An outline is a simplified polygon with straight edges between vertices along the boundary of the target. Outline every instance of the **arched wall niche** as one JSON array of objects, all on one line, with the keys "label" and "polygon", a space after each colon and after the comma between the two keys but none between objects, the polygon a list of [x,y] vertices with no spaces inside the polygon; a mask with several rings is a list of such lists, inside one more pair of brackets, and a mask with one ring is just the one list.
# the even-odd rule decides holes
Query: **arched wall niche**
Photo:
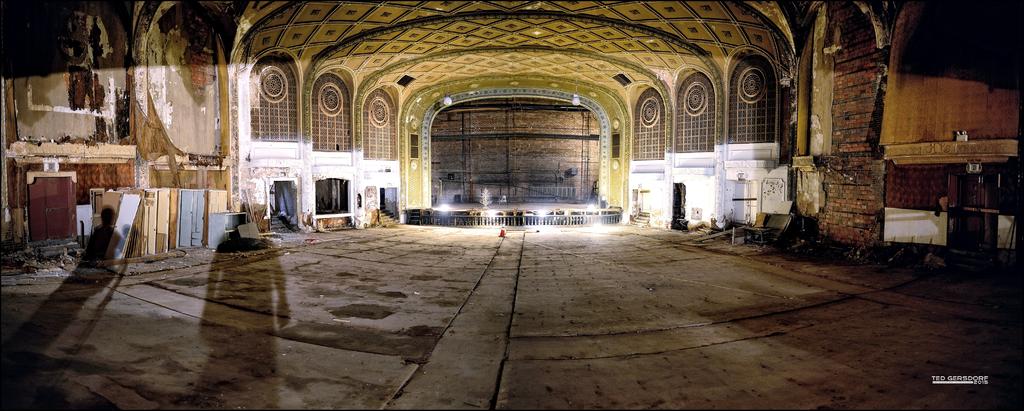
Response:
[{"label": "arched wall niche", "polygon": [[250,132],[252,141],[298,141],[301,134],[299,125],[298,108],[299,101],[297,72],[293,60],[286,56],[271,54],[260,59],[253,65],[249,79]]},{"label": "arched wall niche", "polygon": [[729,144],[769,143],[778,142],[779,116],[778,91],[778,80],[775,66],[761,54],[737,55],[729,74],[728,93],[728,105],[726,111],[728,117],[727,140]]}]

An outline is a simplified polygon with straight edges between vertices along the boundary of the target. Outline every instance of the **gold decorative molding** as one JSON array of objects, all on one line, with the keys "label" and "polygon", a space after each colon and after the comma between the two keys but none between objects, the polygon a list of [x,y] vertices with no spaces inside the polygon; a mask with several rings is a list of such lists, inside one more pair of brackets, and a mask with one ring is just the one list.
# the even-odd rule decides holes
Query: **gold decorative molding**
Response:
[{"label": "gold decorative molding", "polygon": [[995,139],[989,140],[934,142],[905,144],[889,145],[885,146],[884,158],[900,165],[915,164],[947,164],[970,163],[998,163],[1005,162],[1011,157],[1016,157],[1018,153],[1018,141],[1014,139]]}]

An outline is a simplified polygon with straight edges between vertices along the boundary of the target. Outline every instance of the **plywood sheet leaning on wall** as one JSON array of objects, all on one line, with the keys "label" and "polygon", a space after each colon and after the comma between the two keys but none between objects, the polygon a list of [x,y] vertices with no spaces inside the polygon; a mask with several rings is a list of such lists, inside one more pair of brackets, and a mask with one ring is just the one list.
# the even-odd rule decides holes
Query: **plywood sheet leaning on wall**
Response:
[{"label": "plywood sheet leaning on wall", "polygon": [[206,203],[204,213],[204,221],[205,223],[202,232],[203,246],[208,245],[207,240],[209,237],[208,227],[209,229],[210,214],[224,212],[228,211],[227,206],[227,190],[206,190]]},{"label": "plywood sheet leaning on wall", "polygon": [[141,205],[142,219],[141,227],[137,227],[139,230],[140,240],[140,246],[136,255],[150,255],[156,253],[157,211],[158,207],[157,196],[157,192],[150,190],[145,190],[144,195],[144,200]]},{"label": "plywood sheet leaning on wall", "polygon": [[102,199],[105,189],[101,188],[89,188],[89,194],[90,204],[92,207],[92,212],[95,216],[99,216],[101,209]]},{"label": "plywood sheet leaning on wall", "polygon": [[208,213],[228,212],[227,201],[227,190],[208,190],[207,198],[209,207]]},{"label": "plywood sheet leaning on wall", "polygon": [[156,189],[157,196],[156,236],[156,244],[154,254],[160,254],[168,251],[168,232],[170,228],[170,212],[171,206],[169,189]]},{"label": "plywood sheet leaning on wall", "polygon": [[180,204],[179,201],[179,190],[175,188],[168,189],[168,218],[167,245],[168,249],[172,249],[177,248],[178,222]]},{"label": "plywood sheet leaning on wall", "polygon": [[[122,194],[118,208],[117,217],[115,225],[115,231],[118,241],[116,242],[112,241],[108,247],[108,255],[112,255],[112,258],[117,259],[124,258],[125,247],[140,204],[141,197],[137,194]],[[107,196],[105,192],[104,199],[106,200]]]},{"label": "plywood sheet leaning on wall", "polygon": [[114,191],[107,191],[102,194],[102,198],[99,209],[97,211],[98,215],[102,210],[106,208],[110,208],[114,211],[115,215],[118,213],[122,198],[123,193]]}]

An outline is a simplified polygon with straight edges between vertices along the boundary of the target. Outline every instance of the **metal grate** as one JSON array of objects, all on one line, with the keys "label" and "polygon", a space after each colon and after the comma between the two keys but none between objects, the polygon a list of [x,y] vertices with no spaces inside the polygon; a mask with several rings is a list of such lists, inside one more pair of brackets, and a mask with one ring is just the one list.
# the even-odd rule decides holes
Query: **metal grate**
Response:
[{"label": "metal grate", "polygon": [[753,56],[740,61],[733,71],[730,83],[729,102],[731,109],[729,116],[729,143],[769,143],[775,141],[777,117],[776,98],[776,82],[774,74],[769,64],[763,57]]},{"label": "metal grate", "polygon": [[268,57],[259,61],[253,69],[250,83],[251,119],[251,132],[253,140],[270,141],[297,141],[299,136],[297,121],[296,78],[291,62],[282,58]]},{"label": "metal grate", "polygon": [[677,121],[679,125],[675,142],[675,152],[710,152],[714,150],[716,123],[716,96],[712,83],[708,77],[702,73],[693,73],[682,82],[677,95]]},{"label": "metal grate", "polygon": [[377,89],[369,95],[364,104],[364,137],[363,142],[364,158],[376,160],[393,160],[397,158],[396,145],[395,109],[391,97],[382,89]]},{"label": "metal grate", "polygon": [[642,93],[636,105],[634,115],[635,130],[633,156],[633,160],[663,160],[665,155],[664,132],[664,107],[661,97],[655,89],[650,88]]},{"label": "metal grate", "polygon": [[314,109],[311,124],[311,137],[314,151],[348,151],[352,149],[351,133],[349,122],[349,114],[350,100],[348,88],[339,77],[333,74],[324,74],[317,79],[313,86],[311,103]]}]

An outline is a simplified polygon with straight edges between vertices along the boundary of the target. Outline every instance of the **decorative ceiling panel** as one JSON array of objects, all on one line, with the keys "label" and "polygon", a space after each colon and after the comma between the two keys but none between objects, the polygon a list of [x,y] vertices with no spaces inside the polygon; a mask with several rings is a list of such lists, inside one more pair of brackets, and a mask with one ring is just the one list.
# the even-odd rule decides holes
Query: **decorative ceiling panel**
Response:
[{"label": "decorative ceiling panel", "polygon": [[[622,72],[635,79],[647,79],[655,72],[671,73],[687,64],[707,66],[707,59],[722,61],[740,46],[760,49],[773,59],[788,46],[776,42],[781,38],[789,40],[790,33],[775,34],[777,25],[764,10],[778,7],[761,3],[757,6],[717,1],[393,1],[389,2],[253,2],[246,10],[254,23],[247,36],[250,56],[277,49],[286,49],[303,59],[315,59],[315,63],[347,67],[358,78],[375,78],[377,83],[392,83],[405,73],[418,79],[411,88],[425,87],[438,82],[478,76],[505,76],[526,75],[575,78],[611,89],[622,89],[611,77]],[[397,64],[411,59],[415,64]]]},{"label": "decorative ceiling panel", "polygon": [[[264,17],[253,26],[251,53],[257,53],[272,48],[288,48],[301,57],[311,57],[310,49],[339,48],[339,44],[351,41],[383,41],[386,35],[401,36],[410,35],[405,31],[381,33],[370,39],[355,38],[359,33],[413,23],[419,19],[440,18],[473,13],[471,20],[426,25],[409,29],[420,33],[416,38],[403,38],[404,41],[424,41],[444,44],[448,47],[477,47],[533,45],[540,43],[561,47],[570,46],[568,39],[585,47],[603,52],[615,49],[596,40],[610,41],[649,35],[617,29],[614,25],[558,19],[515,18],[509,14],[542,11],[601,17],[631,25],[658,30],[718,55],[728,54],[735,47],[749,45],[773,54],[779,49],[774,36],[764,36],[762,42],[748,40],[745,35],[752,28],[769,34],[764,16],[747,6],[727,2],[711,1],[686,2],[680,1],[622,1],[618,2],[566,1],[402,1],[373,3],[359,2],[313,2],[299,3],[277,2],[265,6],[260,11]],[[424,31],[458,37],[454,40],[432,36],[423,39]],[[298,31],[317,34],[307,36],[279,35],[281,31]],[[319,27],[331,23],[350,23],[332,25],[333,34],[328,34]],[[668,46],[648,52],[679,53]],[[498,19],[478,18],[489,13],[506,15]],[[265,38],[269,38],[269,44],[263,44]]]},{"label": "decorative ceiling panel", "polygon": [[618,89],[622,87],[611,78],[618,73],[624,73],[631,78],[638,81],[648,78],[645,73],[622,67],[604,60],[576,55],[569,56],[540,51],[516,51],[490,50],[477,53],[432,58],[386,71],[378,81],[382,83],[395,82],[404,75],[409,75],[417,79],[413,84],[414,89],[437,82],[457,80],[480,76],[495,77],[519,75],[527,75],[557,77],[575,76],[579,82],[597,84],[609,89]]}]

